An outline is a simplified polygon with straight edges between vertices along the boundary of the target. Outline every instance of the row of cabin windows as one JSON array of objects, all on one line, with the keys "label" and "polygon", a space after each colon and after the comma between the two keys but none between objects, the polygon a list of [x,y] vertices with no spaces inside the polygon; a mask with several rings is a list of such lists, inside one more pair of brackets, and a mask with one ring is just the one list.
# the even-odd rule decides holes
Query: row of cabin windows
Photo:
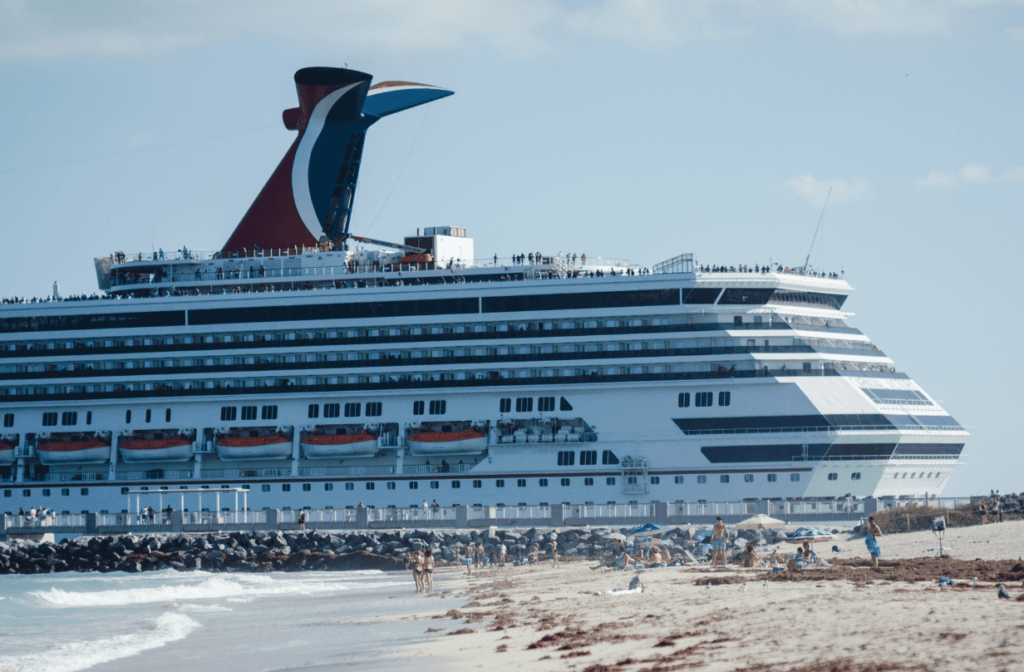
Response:
[{"label": "row of cabin windows", "polygon": [[[50,497],[53,491],[49,488],[41,488],[41,497]],[[70,496],[71,488],[60,488],[60,496]],[[4,497],[9,498],[13,496],[13,490],[9,489],[6,489],[2,492]],[[23,497],[31,497],[32,493],[31,489],[25,489],[21,491]],[[85,487],[80,489],[80,494],[83,496],[89,496],[89,488]]]},{"label": "row of cabin windows", "polygon": [[[340,403],[327,403],[323,405],[323,416],[326,418],[335,418],[340,417],[342,408]],[[345,417],[360,417],[362,410],[362,406],[361,402],[350,402],[344,404],[344,413]],[[382,402],[367,402],[365,405],[365,413],[367,417],[379,417],[382,413]],[[308,418],[318,418],[320,414],[320,404],[310,404],[308,407]]]},{"label": "row of cabin windows", "polygon": [[[696,475],[696,482],[699,484],[707,484],[707,475]],[[720,474],[719,479],[720,483],[730,483],[730,474]],[[753,483],[755,479],[753,474],[744,474],[743,479],[745,483]],[[789,473],[790,481],[795,482],[800,482],[800,473]],[[766,477],[767,482],[777,482],[777,474],[773,473],[768,473]],[[675,484],[683,484],[685,481],[685,477],[681,475],[676,475],[674,479]],[[661,481],[659,477],[654,477],[653,476],[651,482],[654,484]],[[658,481],[653,480],[658,478]]]},{"label": "row of cabin windows", "polygon": [[[241,406],[241,419],[245,421],[257,420],[259,409],[259,417],[264,420],[276,420],[278,416],[278,405],[266,405],[261,408],[254,406]],[[238,417],[238,407],[221,407],[220,416],[221,421],[235,421]],[[168,421],[170,417],[168,410]],[[147,413],[147,423],[149,418]]]},{"label": "row of cabin windows", "polygon": [[[78,412],[74,411],[66,411],[58,414],[58,412],[44,412],[42,416],[42,422],[43,426],[57,426],[59,417],[61,426],[74,426],[78,424]],[[4,427],[12,427],[14,423],[14,414],[6,414],[4,420]],[[85,412],[85,425],[92,425],[92,411]]]},{"label": "row of cabin windows", "polygon": [[[555,398],[552,396],[537,398],[537,407],[539,412],[553,412],[555,409]],[[533,411],[533,397],[526,397],[524,398],[516,398],[515,403],[515,412],[520,413]],[[508,413],[512,412],[512,398],[501,398],[499,401],[499,413]],[[573,407],[564,397],[560,397],[559,407],[561,411],[572,411]]]},{"label": "row of cabin windows", "polygon": [[[558,451],[557,456],[557,462],[558,466],[573,466],[575,463],[575,451]],[[585,450],[580,452],[580,466],[591,466],[597,464],[597,450]],[[619,464],[619,460],[611,450],[604,450],[601,454],[601,464],[608,465],[614,465]]]},{"label": "row of cabin windows", "polygon": [[[714,396],[714,392],[698,392],[694,394],[695,407],[708,407],[713,406]],[[731,405],[731,391],[721,391],[718,395],[718,406],[727,406]],[[691,392],[683,392],[678,394],[678,407],[689,407],[691,400]]]},{"label": "row of cabin windows", "polygon": [[[832,472],[828,474],[828,481],[834,481],[838,480],[838,472]],[[861,472],[851,472],[851,480],[861,480]]]}]

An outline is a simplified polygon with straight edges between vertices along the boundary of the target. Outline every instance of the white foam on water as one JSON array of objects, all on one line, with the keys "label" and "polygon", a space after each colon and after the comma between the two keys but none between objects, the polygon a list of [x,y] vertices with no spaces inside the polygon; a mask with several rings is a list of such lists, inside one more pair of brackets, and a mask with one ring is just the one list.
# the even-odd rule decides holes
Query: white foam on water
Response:
[{"label": "white foam on water", "polygon": [[74,672],[157,648],[186,637],[200,625],[184,614],[167,613],[159,617],[152,628],[104,639],[98,639],[60,644],[48,651],[14,656],[0,656],[0,669],[22,672]]},{"label": "white foam on water", "polygon": [[241,576],[207,578],[198,583],[171,583],[152,587],[94,591],[69,591],[52,587],[47,591],[36,591],[28,594],[50,605],[60,607],[97,607],[118,606],[160,602],[175,602],[191,600],[222,599],[247,601],[255,597],[323,593],[404,585],[398,582],[347,582],[340,580],[324,580],[324,577],[283,578],[239,575]]},{"label": "white foam on water", "polygon": [[230,608],[214,604],[185,604],[177,607],[177,610],[181,612],[194,613],[227,612],[234,611]]}]

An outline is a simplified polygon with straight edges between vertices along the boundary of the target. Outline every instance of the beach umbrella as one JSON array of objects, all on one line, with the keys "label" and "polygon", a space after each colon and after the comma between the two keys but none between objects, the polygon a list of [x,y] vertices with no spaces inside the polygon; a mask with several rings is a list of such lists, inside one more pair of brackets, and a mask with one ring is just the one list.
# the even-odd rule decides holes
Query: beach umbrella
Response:
[{"label": "beach umbrella", "polygon": [[657,531],[671,529],[667,526],[652,523],[648,523],[634,528],[628,531],[627,535],[632,536],[638,534]]},{"label": "beach umbrella", "polygon": [[764,514],[758,514],[735,525],[736,529],[767,529],[785,526],[787,523],[784,521],[770,517]]}]

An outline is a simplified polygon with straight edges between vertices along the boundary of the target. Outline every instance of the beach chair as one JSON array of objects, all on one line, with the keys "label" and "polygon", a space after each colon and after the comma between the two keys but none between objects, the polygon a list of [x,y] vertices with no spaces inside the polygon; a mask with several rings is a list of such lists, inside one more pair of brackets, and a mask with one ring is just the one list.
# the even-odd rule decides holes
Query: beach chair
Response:
[{"label": "beach chair", "polygon": [[702,565],[707,564],[707,559],[702,559],[698,560],[689,550],[684,550],[683,553],[689,560],[691,562],[696,565]]}]

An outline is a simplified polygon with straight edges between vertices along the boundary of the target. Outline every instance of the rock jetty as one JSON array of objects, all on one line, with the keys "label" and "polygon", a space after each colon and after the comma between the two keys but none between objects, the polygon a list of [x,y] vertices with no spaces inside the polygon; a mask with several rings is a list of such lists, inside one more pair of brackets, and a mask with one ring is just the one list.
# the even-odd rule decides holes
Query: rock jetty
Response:
[{"label": "rock jetty", "polygon": [[[550,553],[552,542],[557,540],[560,556],[596,559],[615,549],[614,534],[625,534],[629,528],[500,529],[491,527],[480,530],[414,530],[330,533],[319,531],[280,532],[276,531],[246,531],[212,534],[137,535],[80,537],[55,543],[39,543],[17,540],[0,543],[0,574],[27,574],[65,572],[137,572],[168,569],[222,572],[250,572],[361,569],[403,570],[409,552],[431,547],[439,566],[455,563],[461,547],[482,544],[488,557],[494,559],[501,544],[506,544],[508,561],[527,556],[531,546],[536,545],[542,554]],[[674,554],[695,550],[697,528],[682,527],[656,532],[660,544]],[[732,546],[738,550],[749,540],[758,540],[758,532],[730,530]],[[782,529],[762,532],[765,543],[775,543],[786,536]]]}]

